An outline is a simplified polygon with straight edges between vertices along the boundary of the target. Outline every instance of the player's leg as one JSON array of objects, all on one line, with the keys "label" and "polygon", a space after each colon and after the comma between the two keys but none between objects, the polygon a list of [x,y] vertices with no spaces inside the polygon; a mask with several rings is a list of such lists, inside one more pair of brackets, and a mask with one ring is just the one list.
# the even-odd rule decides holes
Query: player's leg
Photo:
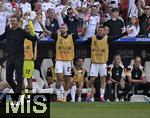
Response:
[{"label": "player's leg", "polygon": [[16,58],[14,64],[15,68],[16,80],[17,82],[16,93],[18,93],[19,95],[19,97],[17,102],[18,106],[20,101],[22,105],[24,103],[24,99],[25,95],[22,95],[22,87],[24,78],[23,77],[23,70],[24,60],[22,56],[20,57],[17,58],[17,60]]},{"label": "player's leg", "polygon": [[19,58],[15,59],[14,66],[15,64],[15,71],[17,84],[16,88],[16,92],[19,94],[22,94],[22,90],[23,76],[23,65],[24,61],[23,57],[17,57]]},{"label": "player's leg", "polygon": [[98,78],[98,68],[97,64],[93,64],[92,62],[90,70],[90,79],[88,83],[88,90],[89,92],[87,94],[87,99],[91,98],[91,101],[94,102],[94,89],[95,91],[94,87],[94,83],[97,76]]},{"label": "player's leg", "polygon": [[63,62],[61,61],[56,61],[55,67],[55,71],[57,78],[56,85],[56,89],[57,101],[62,101],[63,99],[64,90],[64,86],[63,83],[64,85],[63,72]]},{"label": "player's leg", "polygon": [[28,83],[28,94],[32,94],[32,90],[33,88],[32,84],[32,80],[34,72],[34,61],[30,60],[32,61],[29,61],[29,65],[31,65],[29,67],[30,71],[29,75],[27,79]]},{"label": "player's leg", "polygon": [[32,78],[27,78],[28,84],[28,94],[32,94],[32,88],[33,90],[32,83]]},{"label": "player's leg", "polygon": [[143,90],[143,95],[149,96],[148,95],[148,93],[150,89],[150,83],[148,82],[144,84],[142,84],[144,91]]},{"label": "player's leg", "polygon": [[[23,77],[24,79],[28,77],[25,76],[27,75],[27,71],[26,66],[27,68],[26,63],[26,61],[24,59],[23,70]],[[25,86],[24,81],[23,79],[22,90],[22,95],[25,95]]]},{"label": "player's leg", "polygon": [[94,96],[95,92],[94,83],[96,79],[96,77],[92,76],[91,76],[89,81],[88,88],[87,99],[86,97],[87,101],[89,101],[94,102],[95,100],[94,101]]},{"label": "player's leg", "polygon": [[70,75],[71,77],[71,72],[72,62],[70,61],[66,61],[68,62],[64,62],[64,78],[65,82],[64,91],[65,89],[64,94],[64,102],[65,102],[68,95],[70,91],[71,85],[71,79]]},{"label": "player's leg", "polygon": [[125,84],[124,93],[124,100],[127,101],[129,96],[128,95],[131,89],[131,88],[130,84],[126,82]]},{"label": "player's leg", "polygon": [[110,100],[112,100],[112,88],[113,90],[112,84],[113,84],[111,80],[107,80],[106,88],[105,93],[106,91],[106,99],[109,103]]},{"label": "player's leg", "polygon": [[74,81],[72,81],[70,93],[71,93],[71,102],[75,102],[75,98],[77,87],[76,86],[76,82]]},{"label": "player's leg", "polygon": [[119,101],[118,97],[120,86],[118,83],[114,83],[114,92],[115,102],[118,102]]},{"label": "player's leg", "polygon": [[77,86],[78,96],[78,102],[81,102],[82,90],[83,86],[83,82],[78,82],[77,84],[78,88]]},{"label": "player's leg", "polygon": [[8,59],[7,63],[6,64],[6,80],[12,89],[13,89],[14,93],[16,92],[16,88],[17,86],[14,80],[13,80],[14,66],[11,61],[13,61]]},{"label": "player's leg", "polygon": [[100,80],[100,101],[103,101],[101,102],[105,101],[104,97],[106,85],[106,81],[107,71],[107,65],[105,64],[99,64],[99,68]]},{"label": "player's leg", "polygon": [[[122,91],[124,92],[125,89],[125,80],[122,77],[118,85]],[[121,94],[121,98],[120,98],[120,101],[124,101],[124,93],[123,94]],[[118,92],[118,94],[120,93]],[[119,88],[118,89],[119,89]],[[119,90],[118,90],[119,91]]]},{"label": "player's leg", "polygon": [[28,88],[28,93],[31,94],[32,92],[32,79],[34,72],[34,61],[32,60],[27,60],[25,61],[24,62],[23,74],[24,80],[26,78],[28,83],[27,90]]},{"label": "player's leg", "polygon": [[68,94],[69,94],[71,86],[71,80],[70,76],[64,75],[64,99],[63,97],[64,101],[65,102],[66,102]]}]

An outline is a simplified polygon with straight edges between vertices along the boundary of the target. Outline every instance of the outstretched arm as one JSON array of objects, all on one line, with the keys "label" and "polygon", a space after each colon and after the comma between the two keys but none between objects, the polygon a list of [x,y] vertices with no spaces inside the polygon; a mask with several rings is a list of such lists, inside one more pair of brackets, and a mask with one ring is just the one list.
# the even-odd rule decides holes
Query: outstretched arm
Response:
[{"label": "outstretched arm", "polygon": [[128,34],[127,32],[124,33],[112,36],[108,36],[108,43],[109,43],[116,40],[117,39],[118,39]]},{"label": "outstretched arm", "polygon": [[24,30],[23,31],[25,37],[23,38],[25,38],[32,41],[37,41],[38,40],[36,36],[35,35],[33,36],[29,34],[29,33]]}]

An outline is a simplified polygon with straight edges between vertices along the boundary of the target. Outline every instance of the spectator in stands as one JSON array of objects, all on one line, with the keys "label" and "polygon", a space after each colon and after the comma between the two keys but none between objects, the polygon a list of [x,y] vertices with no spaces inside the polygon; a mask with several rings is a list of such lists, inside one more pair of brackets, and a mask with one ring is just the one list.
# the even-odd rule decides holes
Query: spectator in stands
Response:
[{"label": "spectator in stands", "polygon": [[48,9],[55,9],[55,4],[50,1],[51,0],[43,0],[42,7],[42,11],[43,11],[47,12]]},{"label": "spectator in stands", "polygon": [[144,13],[142,13],[142,11],[139,7],[139,21],[140,29],[140,33],[138,34],[143,35],[148,35],[149,32],[150,34],[150,6],[146,5],[148,6],[144,6]]},{"label": "spectator in stands", "polygon": [[81,0],[69,0],[71,5],[71,6],[77,10],[81,10]]},{"label": "spectator in stands", "polygon": [[102,24],[108,20],[111,19],[112,14],[111,16],[113,7],[111,5],[104,3],[102,7],[103,13],[101,15],[102,18],[100,19],[102,20],[101,23]]},{"label": "spectator in stands", "polygon": [[3,0],[1,0],[0,3],[0,35],[4,33],[5,31],[7,21],[9,17],[9,14],[5,11],[5,7],[4,4],[5,4]]},{"label": "spectator in stands", "polygon": [[120,6],[120,0],[108,0],[108,4],[109,4],[114,7],[119,8]]},{"label": "spectator in stands", "polygon": [[136,2],[135,3],[138,9],[138,16],[139,16],[143,15],[141,14],[144,13],[144,9],[143,9],[145,5],[145,1],[143,0],[136,0]]},{"label": "spectator in stands", "polygon": [[22,10],[23,14],[25,13],[29,13],[30,14],[32,10],[31,8],[31,4],[27,1],[29,0],[21,0],[19,6]]},{"label": "spectator in stands", "polygon": [[17,17],[21,19],[23,17],[23,13],[21,8],[18,7],[17,9],[16,7],[16,11],[14,13]]},{"label": "spectator in stands", "polygon": [[50,1],[56,5],[54,6],[59,6],[57,5],[61,4],[61,0],[52,0]]},{"label": "spectator in stands", "polygon": [[110,18],[109,14],[103,14],[101,15],[101,19],[100,23],[103,24],[109,19],[110,19],[109,16]]},{"label": "spectator in stands", "polygon": [[55,9],[48,9],[47,12],[46,22],[46,26],[47,30],[51,31],[52,33],[56,33],[58,31],[59,27],[59,26],[58,22],[56,18]]},{"label": "spectator in stands", "polygon": [[81,6],[81,11],[79,13],[79,17],[83,19],[84,22],[88,20],[90,16],[90,15],[89,11],[90,7],[87,7]]},{"label": "spectator in stands", "polygon": [[94,0],[82,0],[81,6],[84,7],[91,7],[91,6],[94,2]]},{"label": "spectator in stands", "polygon": [[125,25],[124,27],[124,21],[120,18],[119,17],[119,9],[117,8],[113,8],[112,11],[112,15],[111,13],[112,17],[112,18],[108,20],[104,23],[104,26],[108,26],[110,30],[109,35],[111,36],[121,34],[124,30]]},{"label": "spectator in stands", "polygon": [[43,31],[38,21],[39,17],[40,18],[42,19],[42,23],[45,27],[46,17],[45,12],[42,11],[42,6],[41,2],[37,1],[36,3],[35,1],[35,7],[34,11],[31,12],[31,20],[33,21],[34,27],[37,37],[39,37],[43,32]]},{"label": "spectator in stands", "polygon": [[[115,99],[115,101],[120,101],[118,100],[123,101],[127,98],[127,95],[129,91],[129,86],[127,86],[127,83],[125,81],[125,76],[124,67],[121,60],[121,56],[119,55],[115,55],[114,58],[113,64],[109,65],[107,69],[108,69],[107,71],[108,75],[106,76],[108,76],[107,87],[106,87],[107,89],[105,90],[109,91],[107,93],[109,94],[107,94],[108,96],[107,97],[109,100],[112,99],[112,89],[113,91],[113,96]],[[124,92],[120,97],[119,91],[120,90],[121,90]]]},{"label": "spectator in stands", "polygon": [[82,102],[81,101],[82,90],[84,83],[88,81],[87,78],[87,72],[83,66],[83,63],[84,59],[80,57],[77,57],[75,60],[75,65],[72,69],[72,79],[73,77],[71,89],[70,91],[71,93],[71,99],[72,97],[71,102],[75,102],[75,97],[77,91],[78,97],[78,102]]},{"label": "spectator in stands", "polygon": [[126,24],[128,20],[128,9],[129,3],[128,5],[128,0],[121,0],[120,3],[120,13],[125,22]]},{"label": "spectator in stands", "polygon": [[56,13],[61,13],[62,11],[65,6],[71,4],[67,1],[69,0],[61,0],[61,3],[57,6],[55,10],[56,10]]},{"label": "spectator in stands", "polygon": [[29,22],[32,22],[30,18],[30,14],[31,13],[27,12],[23,14],[22,9],[18,7],[18,9],[17,7],[15,13],[13,14],[19,17],[17,18],[20,18],[19,28],[20,27],[23,29],[25,29],[25,26],[29,24]]},{"label": "spectator in stands", "polygon": [[147,95],[150,89],[150,83],[147,82],[145,78],[145,75],[143,66],[141,64],[141,58],[139,57],[135,57],[134,62],[134,64],[129,66],[128,65],[127,72],[127,78],[133,90],[133,94],[137,94],[138,90],[142,90],[140,89],[144,90],[143,93],[143,95]]},{"label": "spectator in stands", "polygon": [[138,18],[136,16],[132,16],[130,19],[130,23],[131,23],[128,27],[128,31],[129,29],[131,33],[128,34],[128,37],[136,37],[140,31],[139,22]]},{"label": "spectator in stands", "polygon": [[47,82],[50,88],[56,89],[56,83],[57,79],[55,71],[55,65],[50,66],[47,70]]},{"label": "spectator in stands", "polygon": [[128,16],[129,18],[133,16],[137,16],[136,17],[138,16],[138,11],[137,4],[138,0],[128,0]]},{"label": "spectator in stands", "polygon": [[40,1],[38,0],[29,0],[29,2],[31,5],[32,12],[34,10],[35,6],[35,2]]},{"label": "spectator in stands", "polygon": [[86,38],[89,38],[94,35],[96,30],[98,27],[100,23],[100,16],[98,14],[98,9],[96,5],[92,5],[91,8],[91,14],[88,19],[89,20],[85,21],[86,32],[85,35]]},{"label": "spectator in stands", "polygon": [[[64,24],[65,22],[68,26],[68,33],[71,34],[77,34],[78,19],[79,17],[77,10],[69,5],[68,7],[68,5],[64,7],[62,11],[62,15],[64,19]],[[65,12],[67,8],[67,15],[65,15]],[[75,17],[74,15],[75,13]],[[69,7],[71,8],[68,8]]]},{"label": "spectator in stands", "polygon": [[13,15],[14,12],[18,6],[18,2],[17,4],[16,0],[9,0],[9,1],[5,3],[6,10],[7,10],[9,14]]},{"label": "spectator in stands", "polygon": [[149,0],[145,0],[145,5],[150,5],[150,1]]}]

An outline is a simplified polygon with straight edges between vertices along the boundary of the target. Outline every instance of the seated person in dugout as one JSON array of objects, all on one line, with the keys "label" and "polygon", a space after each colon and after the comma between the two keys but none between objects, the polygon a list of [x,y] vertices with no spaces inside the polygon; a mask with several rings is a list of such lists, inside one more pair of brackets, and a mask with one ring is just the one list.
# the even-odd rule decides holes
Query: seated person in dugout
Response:
[{"label": "seated person in dugout", "polygon": [[56,83],[57,79],[55,71],[55,65],[56,64],[52,65],[47,69],[47,82],[50,88],[56,89]]},{"label": "seated person in dugout", "polygon": [[[125,74],[124,67],[121,60],[121,56],[118,54],[114,56],[114,59],[112,64],[107,67],[107,76],[108,78],[106,88],[106,98],[108,101],[112,99],[115,99],[115,101],[123,101],[127,99],[127,97],[129,90],[129,85],[126,83],[125,78]],[[123,91],[123,94],[119,94],[119,90]]]},{"label": "seated person in dugout", "polygon": [[141,57],[135,57],[134,62],[134,64],[129,66],[128,65],[127,72],[127,78],[131,87],[133,91],[133,94],[137,94],[138,90],[144,90],[142,94],[145,95],[147,95],[150,89],[150,83],[146,81],[148,80],[145,79],[145,75],[143,66],[141,64]]},{"label": "seated person in dugout", "polygon": [[72,83],[70,92],[71,94],[71,102],[75,102],[75,97],[77,91],[78,98],[78,102],[81,102],[82,91],[84,84],[84,83],[88,81],[87,76],[87,72],[83,66],[84,59],[81,57],[77,57],[75,60],[75,65],[72,69],[72,77],[71,75],[72,79]]}]

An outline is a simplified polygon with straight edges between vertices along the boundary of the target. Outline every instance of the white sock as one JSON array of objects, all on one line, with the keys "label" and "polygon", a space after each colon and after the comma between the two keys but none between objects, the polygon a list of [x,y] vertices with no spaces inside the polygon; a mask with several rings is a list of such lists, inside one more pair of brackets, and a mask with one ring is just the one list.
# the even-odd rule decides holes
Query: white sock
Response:
[{"label": "white sock", "polygon": [[81,102],[81,97],[78,97],[78,102]]},{"label": "white sock", "polygon": [[76,89],[78,88],[76,86],[72,86],[71,89],[70,93],[71,91],[71,95],[72,101],[75,101]]},{"label": "white sock", "polygon": [[87,97],[90,97],[91,96],[91,92],[92,88],[87,88]]},{"label": "white sock", "polygon": [[64,89],[63,85],[61,85],[60,90],[60,98],[63,99],[64,95]]},{"label": "white sock", "polygon": [[50,83],[50,88],[56,88],[56,82],[55,82],[51,84]]},{"label": "white sock", "polygon": [[64,92],[64,86],[62,84],[60,87],[60,90]]},{"label": "white sock", "polygon": [[94,97],[92,97],[91,100],[91,102],[94,102]]},{"label": "white sock", "polygon": [[57,100],[58,99],[60,99],[61,98],[60,93],[60,89],[56,89]]},{"label": "white sock", "polygon": [[67,97],[70,91],[70,88],[67,92],[65,89],[64,93],[64,97]]},{"label": "white sock", "polygon": [[101,93],[100,97],[104,97],[105,91],[105,89],[100,89],[100,93]]}]

